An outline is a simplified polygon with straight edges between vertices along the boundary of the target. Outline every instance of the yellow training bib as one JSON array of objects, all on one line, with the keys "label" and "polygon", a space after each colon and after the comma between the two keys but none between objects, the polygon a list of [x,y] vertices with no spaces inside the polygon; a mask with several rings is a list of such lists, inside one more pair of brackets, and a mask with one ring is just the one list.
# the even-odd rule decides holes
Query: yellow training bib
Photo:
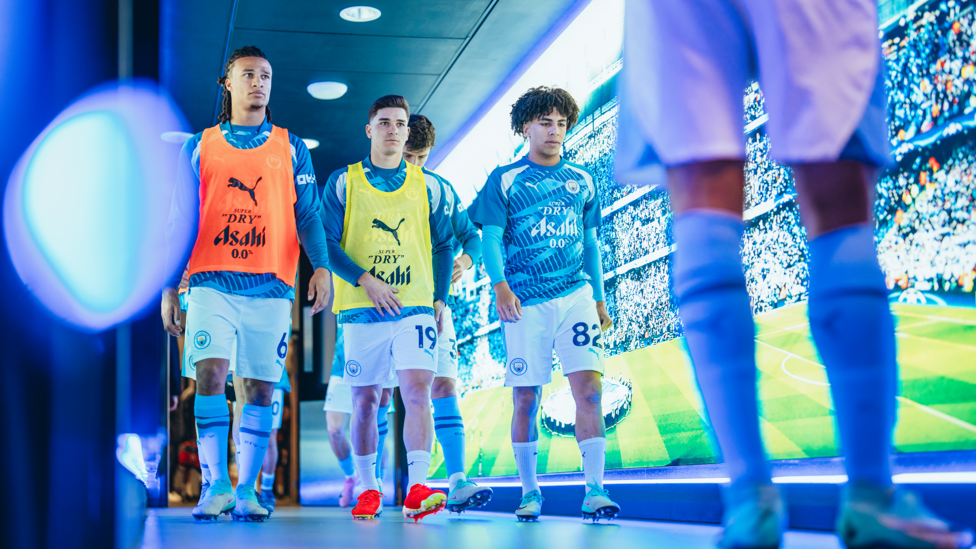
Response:
[{"label": "yellow training bib", "polygon": [[[405,182],[397,191],[383,192],[376,189],[368,182],[361,162],[349,166],[346,174],[344,227],[340,245],[356,264],[367,270],[373,276],[382,280],[399,290],[397,297],[404,306],[418,306],[433,307],[433,279],[428,194],[423,170],[407,162]],[[335,294],[333,308],[335,313],[357,308],[374,307],[363,288],[353,285],[334,275]]]}]

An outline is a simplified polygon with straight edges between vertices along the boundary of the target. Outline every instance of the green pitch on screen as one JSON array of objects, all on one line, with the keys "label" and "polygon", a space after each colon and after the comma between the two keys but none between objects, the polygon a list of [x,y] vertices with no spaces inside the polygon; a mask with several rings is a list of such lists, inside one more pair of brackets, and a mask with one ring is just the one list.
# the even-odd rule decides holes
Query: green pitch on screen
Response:
[{"label": "green pitch on screen", "polygon": [[[895,443],[898,452],[914,452],[976,449],[976,309],[971,308],[894,304],[900,372],[900,388]],[[628,416],[607,434],[607,469],[712,463],[718,461],[708,441],[712,435],[693,374],[680,339],[610,357],[606,363],[606,375],[618,375],[633,380],[632,408]],[[756,318],[758,375],[762,431],[771,460],[837,456],[828,381],[810,337],[805,304],[797,304]],[[468,476],[487,477],[517,475],[509,432],[512,408],[510,388],[498,387],[465,395],[460,405],[466,428],[466,467]],[[540,427],[538,473],[581,471],[581,462],[575,439],[551,435]],[[431,478],[446,477],[442,452],[435,441]],[[543,390],[543,399],[567,383],[561,375]]]}]

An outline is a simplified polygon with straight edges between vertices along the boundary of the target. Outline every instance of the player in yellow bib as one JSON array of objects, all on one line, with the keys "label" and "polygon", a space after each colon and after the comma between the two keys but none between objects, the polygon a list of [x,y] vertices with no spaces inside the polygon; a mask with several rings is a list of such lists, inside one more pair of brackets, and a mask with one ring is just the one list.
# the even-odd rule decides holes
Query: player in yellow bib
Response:
[{"label": "player in yellow bib", "polygon": [[335,171],[322,189],[325,231],[335,275],[335,311],[344,331],[344,383],[352,387],[353,409],[351,428],[354,466],[364,486],[352,516],[363,519],[376,518],[383,510],[375,472],[378,440],[377,415],[382,388],[398,380],[405,407],[404,441],[407,451],[409,484],[403,515],[417,519],[444,508],[446,494],[425,487],[432,443],[431,386],[437,366],[437,345],[441,317],[449,289],[453,265],[452,231],[449,217],[443,211],[444,190],[439,179],[402,160],[402,149],[408,135],[409,106],[402,96],[384,96],[371,106],[366,134],[371,140],[370,155],[359,163]]}]

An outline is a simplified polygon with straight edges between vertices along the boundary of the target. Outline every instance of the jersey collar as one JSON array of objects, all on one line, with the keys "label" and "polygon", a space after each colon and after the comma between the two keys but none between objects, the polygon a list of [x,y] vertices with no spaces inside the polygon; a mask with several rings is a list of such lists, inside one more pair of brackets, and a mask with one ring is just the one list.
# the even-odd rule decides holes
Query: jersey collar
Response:
[{"label": "jersey collar", "polygon": [[[272,124],[267,120],[266,116],[258,128],[257,134],[260,134],[266,132],[270,134],[272,130]],[[231,132],[231,125],[229,121],[225,121],[219,125],[221,132]],[[253,126],[243,126],[237,125],[240,127],[253,128]]]},{"label": "jersey collar", "polygon": [[[374,170],[379,170],[371,163],[369,154],[362,162],[365,171]],[[401,157],[401,162],[398,168],[396,173],[405,170],[406,161]]]},{"label": "jersey collar", "polygon": [[564,157],[560,156],[560,160],[556,165],[550,166],[545,166],[532,162],[528,157],[528,153],[522,157],[521,161],[525,164],[535,169],[550,171],[554,171],[558,170],[562,168],[566,165],[566,161]]}]

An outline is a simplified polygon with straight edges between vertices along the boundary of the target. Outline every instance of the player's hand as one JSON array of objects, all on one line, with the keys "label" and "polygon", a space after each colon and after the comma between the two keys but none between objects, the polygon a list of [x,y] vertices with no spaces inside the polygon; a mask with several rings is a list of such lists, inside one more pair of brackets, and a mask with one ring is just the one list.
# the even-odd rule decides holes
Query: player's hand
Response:
[{"label": "player's hand", "polygon": [[598,301],[596,304],[597,313],[599,318],[602,332],[609,330],[613,325],[612,320],[606,309],[605,305],[605,301]]},{"label": "player's hand", "polygon": [[176,410],[178,406],[178,399],[177,395],[171,395],[171,399],[170,406],[168,411],[171,412],[176,411]]},{"label": "player's hand", "polygon": [[500,319],[505,322],[516,322],[521,319],[522,315],[521,304],[519,298],[511,290],[506,281],[503,281],[493,286],[496,297],[496,308],[499,314]]},{"label": "player's hand", "polygon": [[470,268],[473,264],[471,257],[467,254],[463,254],[456,259],[455,258],[452,276],[452,284],[457,283],[461,278],[464,271]]},{"label": "player's hand", "polygon": [[443,326],[445,317],[445,313],[444,313],[446,306],[445,302],[437,299],[434,303],[435,318],[437,326],[437,330],[438,334],[441,334],[443,330]]},{"label": "player's hand", "polygon": [[367,296],[381,316],[386,316],[386,312],[391,316],[396,316],[400,315],[403,305],[396,296],[399,291],[383,281],[373,276],[368,273],[364,273],[357,282],[366,292]]},{"label": "player's hand", "polygon": [[328,304],[331,294],[331,280],[330,282],[331,273],[326,268],[316,268],[309,282],[308,300],[314,301],[311,311],[312,315],[316,314],[324,309]]},{"label": "player's hand", "polygon": [[167,287],[162,290],[161,312],[164,328],[166,332],[175,337],[179,337],[184,332],[181,326],[180,309],[179,299],[175,289]]}]

